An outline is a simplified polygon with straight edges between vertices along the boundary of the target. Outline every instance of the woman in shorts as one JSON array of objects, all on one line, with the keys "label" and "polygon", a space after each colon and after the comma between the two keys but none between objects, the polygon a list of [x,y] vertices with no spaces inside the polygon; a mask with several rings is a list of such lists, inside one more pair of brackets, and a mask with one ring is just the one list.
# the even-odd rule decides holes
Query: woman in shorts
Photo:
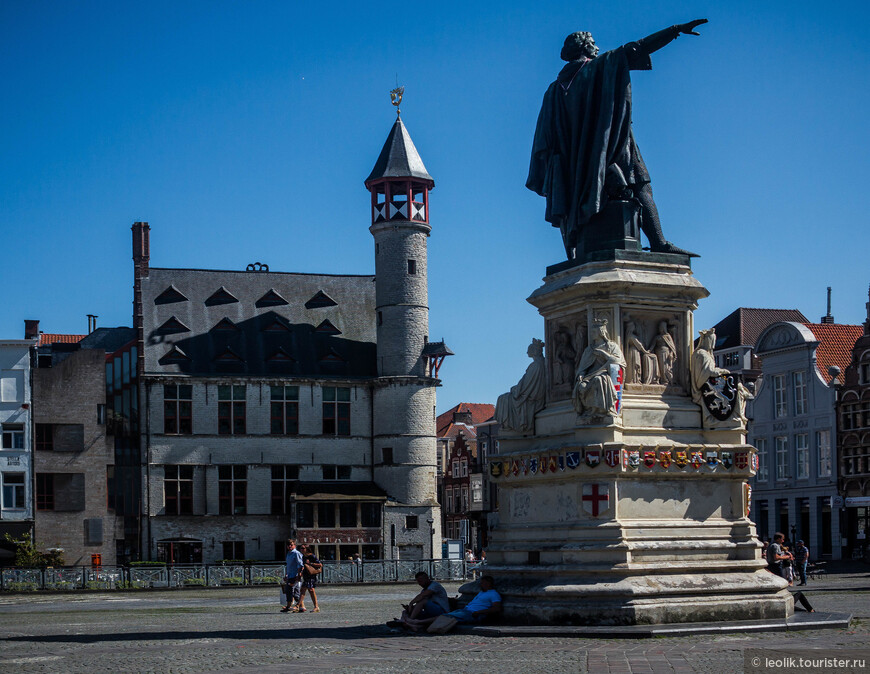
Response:
[{"label": "woman in shorts", "polygon": [[312,612],[320,612],[316,592],[316,577],[322,570],[323,566],[319,559],[315,556],[308,545],[302,545],[303,561],[302,580],[301,595],[297,607],[293,609],[296,612],[306,612],[307,610],[304,606],[304,602],[306,591],[310,594],[313,604]]}]

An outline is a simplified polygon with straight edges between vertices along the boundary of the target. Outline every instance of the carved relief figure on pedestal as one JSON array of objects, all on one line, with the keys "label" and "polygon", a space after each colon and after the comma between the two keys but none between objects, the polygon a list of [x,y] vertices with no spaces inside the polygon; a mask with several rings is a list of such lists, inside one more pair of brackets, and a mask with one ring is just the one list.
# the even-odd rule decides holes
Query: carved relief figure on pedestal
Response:
[{"label": "carved relief figure on pedestal", "polygon": [[674,368],[677,355],[677,351],[674,339],[668,330],[668,326],[667,321],[660,321],[658,325],[658,333],[651,346],[651,350],[655,353],[658,365],[658,383],[666,386],[671,384],[674,379]]},{"label": "carved relief figure on pedestal", "polygon": [[555,356],[554,369],[554,384],[557,386],[570,383],[574,372],[576,354],[575,349],[571,342],[571,336],[564,325],[560,325],[558,329],[553,335],[554,347],[553,351]]},{"label": "carved relief figure on pedestal", "polygon": [[637,384],[649,384],[658,380],[658,364],[655,354],[650,350],[646,349],[638,334],[636,323],[631,319],[626,325],[624,344],[626,349],[627,363],[627,382]]},{"label": "carved relief figure on pedestal", "polygon": [[713,351],[715,343],[715,330],[701,330],[698,345],[691,358],[692,399],[702,407],[706,421],[725,421],[735,412],[738,400],[738,391],[728,370],[716,366]]},{"label": "carved relief figure on pedestal", "polygon": [[603,319],[595,319],[590,342],[584,351],[578,365],[572,399],[575,410],[584,418],[603,416],[617,416],[620,411],[620,397],[622,380],[626,363],[621,350],[617,343],[609,339],[607,328],[607,321]]},{"label": "carved relief figure on pedestal", "polygon": [[540,340],[534,338],[528,349],[528,355],[533,361],[529,366],[521,379],[510,391],[499,396],[497,402],[495,416],[502,428],[523,433],[534,432],[534,421],[536,413],[544,407],[546,399],[546,367],[543,353],[544,343]]}]

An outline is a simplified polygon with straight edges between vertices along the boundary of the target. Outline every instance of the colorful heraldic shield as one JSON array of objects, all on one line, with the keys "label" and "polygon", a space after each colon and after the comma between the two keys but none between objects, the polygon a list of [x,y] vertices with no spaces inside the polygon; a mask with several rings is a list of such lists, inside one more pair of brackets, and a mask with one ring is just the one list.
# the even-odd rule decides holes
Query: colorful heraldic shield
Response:
[{"label": "colorful heraldic shield", "polygon": [[704,462],[703,452],[699,451],[694,451],[691,453],[691,457],[690,461],[693,468],[698,469]]},{"label": "colorful heraldic shield", "polygon": [[637,450],[632,450],[627,453],[628,459],[627,458],[628,467],[633,468],[638,468],[640,464],[640,452]]},{"label": "colorful heraldic shield", "polygon": [[538,471],[538,458],[536,457],[529,458],[528,469],[531,474],[536,474]]},{"label": "colorful heraldic shield", "polygon": [[721,454],[721,463],[724,468],[729,469],[734,465],[733,453],[731,452],[723,451]]},{"label": "colorful heraldic shield", "polygon": [[611,363],[610,366],[610,372],[617,398],[615,406],[616,412],[617,414],[621,413],[622,395],[624,376],[624,368],[619,365]]},{"label": "colorful heraldic shield", "polygon": [[759,459],[757,454],[752,453],[750,463],[751,461],[751,468],[753,472],[757,472],[759,467]]},{"label": "colorful heraldic shield", "polygon": [[750,516],[751,506],[752,488],[748,483],[744,483],[745,498],[746,508],[746,516],[748,517]]},{"label": "colorful heraldic shield", "polygon": [[612,468],[618,466],[620,459],[620,449],[608,449],[604,451],[604,460],[607,466]]},{"label": "colorful heraldic shield", "polygon": [[557,462],[558,468],[560,471],[564,471],[566,466],[565,461],[565,456],[561,454],[557,456]]},{"label": "colorful heraldic shield", "polygon": [[490,466],[490,471],[491,477],[496,478],[500,477],[502,474],[502,462],[492,462]]},{"label": "colorful heraldic shield", "polygon": [[706,454],[706,462],[708,467],[712,469],[717,467],[719,464],[719,459],[718,452],[714,451],[708,451]]},{"label": "colorful heraldic shield", "polygon": [[558,465],[558,459],[555,455],[551,455],[548,460],[548,465],[550,473],[555,473]]},{"label": "colorful heraldic shield", "polygon": [[572,451],[566,453],[566,464],[568,468],[575,469],[580,465],[581,457],[581,451]]},{"label": "colorful heraldic shield", "polygon": [[689,461],[688,456],[686,451],[682,450],[677,450],[675,454],[674,462],[679,468],[684,468],[688,465]]},{"label": "colorful heraldic shield", "polygon": [[656,463],[656,454],[655,450],[644,450],[644,465],[648,468],[653,468]]},{"label": "colorful heraldic shield", "polygon": [[587,449],[585,452],[585,460],[587,465],[591,468],[598,466],[600,462],[600,457],[601,453],[600,450],[596,450]]},{"label": "colorful heraldic shield", "polygon": [[737,452],[735,455],[735,465],[737,469],[741,470],[745,470],[749,465],[749,452]]},{"label": "colorful heraldic shield", "polygon": [[663,469],[668,469],[671,464],[672,460],[671,451],[667,450],[668,451],[659,451],[659,462]]},{"label": "colorful heraldic shield", "polygon": [[597,517],[609,509],[609,488],[607,484],[593,483],[588,484],[584,484],[582,488],[582,502],[584,511],[594,517]]}]

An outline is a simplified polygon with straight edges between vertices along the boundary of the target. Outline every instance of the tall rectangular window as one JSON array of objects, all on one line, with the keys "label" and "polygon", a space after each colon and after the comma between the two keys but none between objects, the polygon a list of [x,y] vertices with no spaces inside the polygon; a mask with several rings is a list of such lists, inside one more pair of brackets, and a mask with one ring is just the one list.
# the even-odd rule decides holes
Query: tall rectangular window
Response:
[{"label": "tall rectangular window", "polygon": [[245,560],[245,545],[244,541],[223,541],[222,543],[223,555],[224,559],[231,560]]},{"label": "tall rectangular window", "polygon": [[808,435],[804,433],[794,435],[795,447],[796,471],[796,477],[799,479],[807,479],[809,476],[809,452]]},{"label": "tall rectangular window", "polygon": [[54,474],[50,473],[36,473],[36,504],[37,510],[54,510]]},{"label": "tall rectangular window", "polygon": [[787,437],[781,436],[775,438],[776,468],[776,480],[783,480],[788,478],[788,446]]},{"label": "tall rectangular window", "polygon": [[336,520],[335,503],[319,503],[317,509],[318,519],[317,528],[335,528],[336,524]]},{"label": "tall rectangular window", "polygon": [[192,385],[173,385],[164,385],[164,434],[192,434]]},{"label": "tall rectangular window", "polygon": [[794,415],[801,415],[806,414],[808,410],[807,388],[806,379],[806,373],[802,371],[792,372],[792,383],[794,403]]},{"label": "tall rectangular window", "polygon": [[297,435],[299,431],[298,426],[298,410],[299,386],[271,386],[271,435]]},{"label": "tall rectangular window", "polygon": [[412,259],[408,259],[407,261],[408,275],[416,275],[417,266],[416,265],[416,260]]},{"label": "tall rectangular window", "polygon": [[170,515],[193,515],[193,481],[194,467],[190,465],[165,465],[164,470],[164,480],[165,514]]},{"label": "tall rectangular window", "polygon": [[831,434],[830,430],[820,430],[815,432],[815,438],[818,460],[818,477],[830,477],[832,474],[832,462]]},{"label": "tall rectangular window", "polygon": [[350,436],[350,387],[323,387],[323,434],[327,435]]},{"label": "tall rectangular window", "polygon": [[453,512],[453,507],[452,509],[453,501],[453,486],[445,488],[445,510],[449,513]]},{"label": "tall rectangular window", "polygon": [[788,412],[787,408],[785,375],[773,375],[771,379],[772,383],[774,404],[774,416],[778,418],[786,416]]},{"label": "tall rectangular window", "polygon": [[218,467],[219,475],[218,491],[219,501],[219,515],[237,515],[246,513],[247,477],[247,465],[223,465]]},{"label": "tall rectangular window", "polygon": [[765,482],[768,480],[769,472],[769,465],[768,444],[766,438],[759,438],[755,440],[755,445],[757,449],[758,463],[758,468],[756,476],[757,481]]},{"label": "tall rectangular window", "polygon": [[24,473],[11,473],[7,472],[2,474],[2,509],[25,509],[25,478]]},{"label": "tall rectangular window", "polygon": [[246,433],[246,385],[218,385],[218,430],[219,434],[233,435]]},{"label": "tall rectangular window", "polygon": [[339,526],[343,528],[354,528],[358,526],[357,511],[357,503],[353,502],[344,502],[339,504]]},{"label": "tall rectangular window", "polygon": [[463,485],[461,488],[462,508],[462,512],[467,512],[469,508],[469,491],[467,486]]},{"label": "tall rectangular window", "polygon": [[299,478],[299,467],[296,465],[273,465],[271,468],[271,514],[286,514],[290,513],[290,499],[292,492],[292,484]]},{"label": "tall rectangular window", "polygon": [[24,449],[24,428],[23,424],[12,424],[4,423],[2,426],[2,449],[9,449],[13,450]]},{"label": "tall rectangular window", "polygon": [[365,502],[360,504],[361,526],[369,528],[381,526],[381,503],[376,503]]},{"label": "tall rectangular window", "polygon": [[40,451],[53,451],[53,437],[54,429],[52,424],[35,424],[35,448]]},{"label": "tall rectangular window", "polygon": [[314,503],[296,503],[296,524],[297,528],[314,528]]}]

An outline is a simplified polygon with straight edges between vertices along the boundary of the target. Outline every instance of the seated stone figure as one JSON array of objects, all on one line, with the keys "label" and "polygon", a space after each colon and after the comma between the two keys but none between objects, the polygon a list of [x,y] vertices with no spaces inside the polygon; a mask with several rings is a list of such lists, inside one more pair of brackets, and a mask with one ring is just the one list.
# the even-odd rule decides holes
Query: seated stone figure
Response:
[{"label": "seated stone figure", "polygon": [[615,416],[619,413],[618,405],[619,399],[616,385],[620,372],[624,372],[626,363],[619,346],[609,338],[607,330],[607,320],[599,319],[594,322],[591,341],[584,351],[577,368],[572,399],[576,412],[584,417]]},{"label": "seated stone figure", "polygon": [[495,417],[503,429],[526,433],[534,432],[534,422],[536,413],[543,408],[546,400],[546,368],[543,352],[544,343],[540,340],[534,338],[526,353],[534,360],[529,366],[521,379],[510,391],[499,396],[496,405]]}]

